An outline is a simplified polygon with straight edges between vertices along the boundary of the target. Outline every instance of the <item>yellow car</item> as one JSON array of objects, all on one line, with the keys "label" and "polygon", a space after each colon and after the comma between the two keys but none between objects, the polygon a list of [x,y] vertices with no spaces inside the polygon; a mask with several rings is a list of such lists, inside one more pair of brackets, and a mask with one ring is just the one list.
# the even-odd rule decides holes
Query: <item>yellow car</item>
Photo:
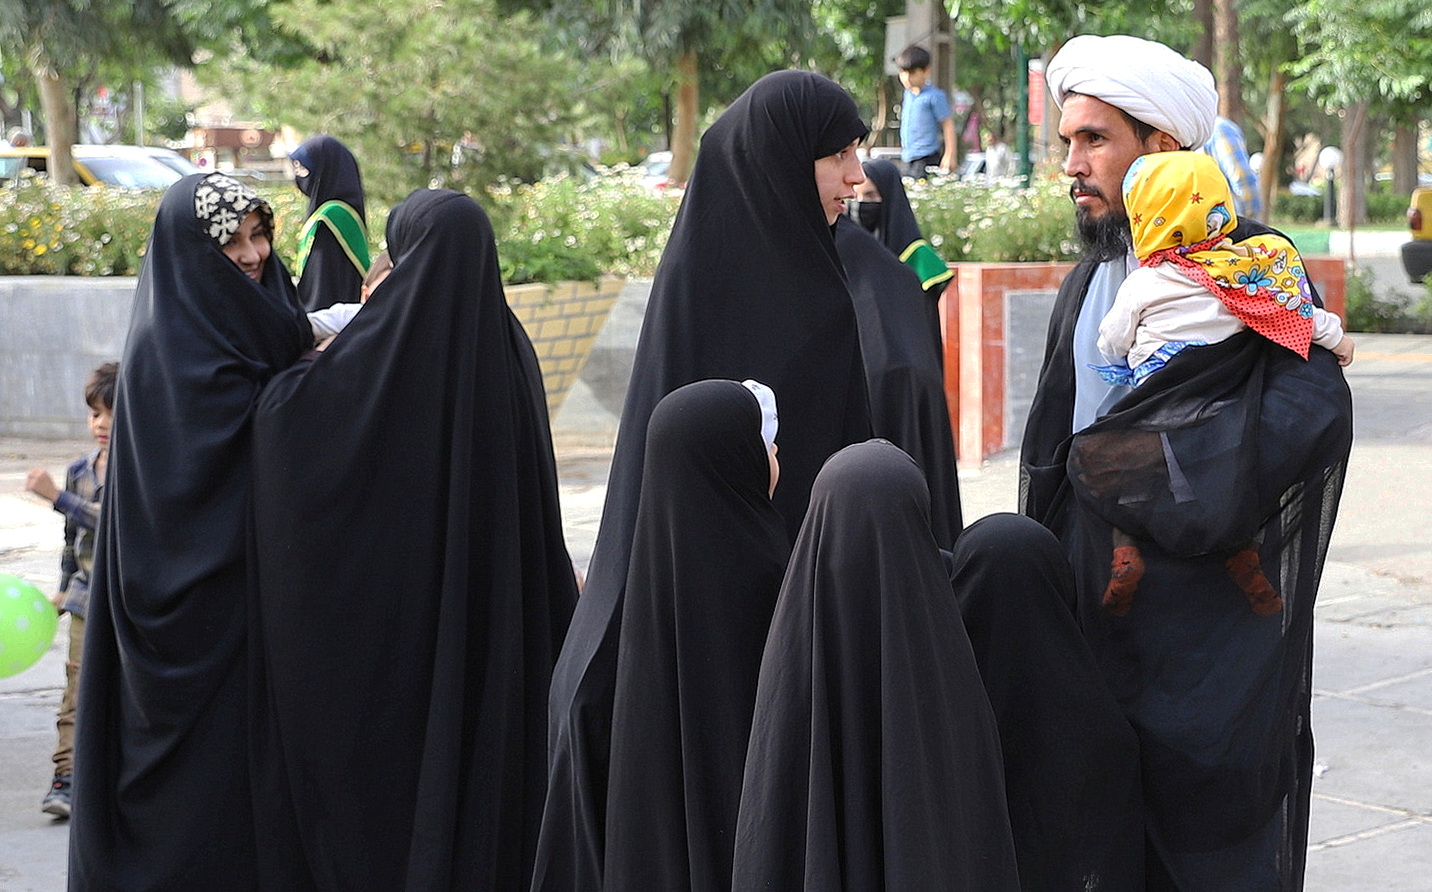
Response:
[{"label": "yellow car", "polygon": [[[113,145],[76,145],[71,148],[76,171],[82,184],[88,186],[99,184],[116,187],[164,189],[188,173],[198,172],[198,168],[178,153],[158,147]],[[50,149],[46,146],[0,148],[0,185],[16,179],[26,168],[42,176],[49,169]]]},{"label": "yellow car", "polygon": [[1421,284],[1426,276],[1432,272],[1432,188],[1416,188],[1412,194],[1407,217],[1412,240],[1402,245],[1401,252],[1404,269],[1413,284]]}]

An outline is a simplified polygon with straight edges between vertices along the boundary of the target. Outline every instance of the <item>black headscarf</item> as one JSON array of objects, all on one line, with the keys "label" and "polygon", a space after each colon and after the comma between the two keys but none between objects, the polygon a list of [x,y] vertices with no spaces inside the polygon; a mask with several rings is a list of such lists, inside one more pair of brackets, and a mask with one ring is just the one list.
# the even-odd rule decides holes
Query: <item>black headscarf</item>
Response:
[{"label": "black headscarf", "polygon": [[[308,139],[290,154],[290,160],[301,163],[309,174],[295,177],[295,185],[309,200],[307,213],[310,218],[322,205],[331,200],[341,201],[352,207],[366,227],[365,196],[358,164],[350,150],[336,138],[323,134]],[[322,309],[335,303],[358,301],[364,276],[349,257],[331,230],[324,226],[318,226],[313,245],[300,275],[299,296],[306,310]]]},{"label": "black headscarf", "polygon": [[929,497],[919,470],[908,456],[886,441],[872,441],[846,448],[829,460],[813,488],[811,508],[793,552],[763,655],[738,820],[733,887],[737,889],[1012,890],[1018,887],[995,723],[939,550],[929,531]]},{"label": "black headscarf", "polygon": [[[881,195],[876,224],[872,232],[889,251],[921,274],[922,284],[933,301],[937,302],[947,282],[954,274],[939,258],[933,247],[929,245],[922,233],[905,189],[900,169],[890,160],[877,159],[864,162],[862,166],[868,178]],[[936,308],[935,319],[938,334],[938,314]]]},{"label": "black headscarf", "polygon": [[964,622],[998,726],[1004,761],[1006,792],[1022,888],[1034,892],[1073,890],[1112,892],[1144,888],[1145,821],[1141,793],[1137,738],[1107,685],[1076,620],[1074,577],[1062,545],[1048,529],[1022,515],[996,514],[979,519],[966,529],[953,549],[951,574]]},{"label": "black headscarf", "polygon": [[545,780],[546,698],[550,671],[575,599],[575,584],[561,529],[555,469],[540,373],[529,340],[505,303],[491,226],[479,205],[459,192],[418,190],[393,210],[386,232],[394,271],[325,353],[273,380],[257,411],[255,510],[259,575],[256,786],[266,884],[273,889],[525,889],[530,877]]},{"label": "black headscarf", "polygon": [[850,95],[828,79],[806,71],[781,71],[763,77],[731,105],[708,131],[654,282],[637,350],[614,454],[602,522],[586,586],[552,679],[552,775],[540,857],[565,890],[581,890],[600,880],[601,823],[620,612],[637,509],[648,419],[658,400],[679,386],[706,378],[757,379],[778,394],[784,428],[795,433],[781,451],[782,479],[774,500],[792,538],[804,514],[811,482],[824,459],[843,445],[869,437],[870,421],[855,316],[829,225],[813,179],[815,160],[837,152],[868,131]]},{"label": "black headscarf", "polygon": [[761,655],[789,551],[784,525],[768,496],[769,468],[757,401],[745,387],[733,381],[703,381],[684,386],[665,397],[653,412],[624,606],[613,715],[609,791],[606,817],[605,884],[612,889],[730,890],[731,858],[745,755]]},{"label": "black headscarf", "polygon": [[892,162],[880,159],[863,162],[863,170],[881,195],[879,219],[873,233],[887,249],[899,258],[911,244],[924,239],[905,190],[899,168]]},{"label": "black headscarf", "polygon": [[98,540],[82,672],[69,888],[246,888],[255,882],[254,823],[249,801],[247,679],[247,590],[252,408],[270,376],[293,362],[312,339],[286,270],[276,254],[267,259],[261,281],[250,280],[221,250],[248,212],[269,210],[253,193],[222,174],[187,176],[169,188],[158,209],[138,283],[115,399],[115,417]]},{"label": "black headscarf", "polygon": [[858,320],[863,360],[865,365],[874,433],[895,443],[913,457],[924,472],[931,492],[933,533],[941,548],[950,548],[963,526],[954,443],[944,385],[942,361],[931,339],[925,336],[930,302],[915,274],[851,219],[842,216],[836,224],[836,244],[845,267]]},{"label": "black headscarf", "polygon": [[[1153,866],[1184,888],[1238,887],[1265,875],[1293,888],[1301,879],[1307,831],[1312,742],[1309,720],[1313,607],[1349,456],[1352,427],[1351,394],[1333,355],[1316,347],[1307,361],[1249,331],[1219,343],[1186,349],[1077,436],[1072,434],[1071,335],[1094,265],[1085,262],[1072,273],[1055,305],[1045,363],[1021,454],[1021,508],[1056,532],[1069,552],[1076,576],[1080,627],[1139,738]],[[1146,568],[1127,616],[1111,616],[1099,604],[1110,577],[1111,535],[1116,527],[1135,537]],[[1250,550],[1283,600],[1282,609],[1266,617],[1254,613],[1228,562]],[[1233,238],[1270,230],[1245,220]]]}]

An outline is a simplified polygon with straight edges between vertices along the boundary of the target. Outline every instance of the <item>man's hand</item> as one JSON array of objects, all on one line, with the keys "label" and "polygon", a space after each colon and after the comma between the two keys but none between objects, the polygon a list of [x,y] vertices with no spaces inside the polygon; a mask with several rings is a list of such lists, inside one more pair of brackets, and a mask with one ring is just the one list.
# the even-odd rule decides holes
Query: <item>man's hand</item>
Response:
[{"label": "man's hand", "polygon": [[30,469],[27,475],[25,489],[47,500],[53,505],[58,499],[60,492],[49,472],[40,468]]}]

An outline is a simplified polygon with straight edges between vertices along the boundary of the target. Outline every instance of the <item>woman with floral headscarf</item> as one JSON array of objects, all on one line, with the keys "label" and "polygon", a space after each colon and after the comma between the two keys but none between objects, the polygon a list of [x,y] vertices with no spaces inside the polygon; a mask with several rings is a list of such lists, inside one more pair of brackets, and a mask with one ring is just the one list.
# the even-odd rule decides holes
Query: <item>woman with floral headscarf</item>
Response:
[{"label": "woman with floral headscarf", "polygon": [[259,392],[270,377],[296,360],[313,338],[285,266],[271,250],[272,211],[255,193],[221,173],[186,177],[169,188],[159,207],[140,276],[116,394],[109,469],[97,544],[80,694],[69,888],[246,889],[256,887],[256,852],[249,780],[247,673],[251,417]]}]

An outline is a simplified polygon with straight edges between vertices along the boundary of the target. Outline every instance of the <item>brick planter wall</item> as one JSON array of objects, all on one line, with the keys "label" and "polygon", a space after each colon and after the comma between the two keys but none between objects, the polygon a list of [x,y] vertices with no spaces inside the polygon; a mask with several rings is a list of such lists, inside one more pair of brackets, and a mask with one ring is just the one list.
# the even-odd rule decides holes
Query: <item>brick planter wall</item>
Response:
[{"label": "brick planter wall", "polygon": [[555,416],[572,385],[578,378],[613,304],[622,290],[625,278],[606,275],[596,284],[589,282],[570,282],[505,286],[507,302],[526,330],[538,355],[547,396],[549,416]]}]

